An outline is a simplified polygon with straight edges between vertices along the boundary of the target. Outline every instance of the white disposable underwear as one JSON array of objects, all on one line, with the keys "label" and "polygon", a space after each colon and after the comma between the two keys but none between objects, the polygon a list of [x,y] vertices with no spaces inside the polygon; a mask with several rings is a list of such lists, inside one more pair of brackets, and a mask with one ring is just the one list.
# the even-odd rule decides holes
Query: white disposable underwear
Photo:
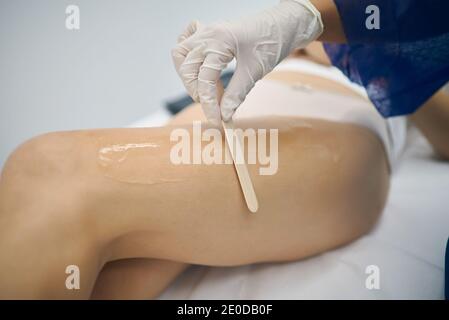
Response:
[{"label": "white disposable underwear", "polygon": [[[320,88],[315,88],[307,83],[287,84],[275,80],[263,79],[257,83],[240,108],[238,108],[234,118],[245,118],[259,116],[289,116],[320,119],[330,121],[355,124],[367,128],[377,135],[384,145],[391,171],[393,171],[405,145],[407,129],[406,117],[397,117],[386,119],[381,116],[370,101],[359,97],[336,92],[327,91]],[[364,88],[350,82],[337,68],[322,65],[302,59],[294,58],[286,60],[276,67],[275,70],[295,71],[299,73],[313,75],[338,82],[361,95],[367,97]]]}]

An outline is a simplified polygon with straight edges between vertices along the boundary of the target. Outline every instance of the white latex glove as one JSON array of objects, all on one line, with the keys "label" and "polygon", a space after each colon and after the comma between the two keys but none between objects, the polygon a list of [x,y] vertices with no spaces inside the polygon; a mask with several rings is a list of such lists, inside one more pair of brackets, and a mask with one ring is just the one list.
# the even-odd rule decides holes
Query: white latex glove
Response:
[{"label": "white latex glove", "polygon": [[[183,34],[179,37],[177,46],[172,52],[173,60],[177,71],[190,95],[196,102],[200,102],[207,118],[215,123],[219,123],[221,119],[228,121],[253,87],[255,83],[269,72],[294,49],[303,48],[320,36],[323,30],[323,26],[320,14],[314,6],[307,0],[281,0],[280,4],[257,15],[232,22],[219,23],[208,26],[202,26],[197,22],[191,23]],[[235,72],[220,102],[220,108],[217,94],[217,83],[222,71],[235,56],[237,62]]]}]

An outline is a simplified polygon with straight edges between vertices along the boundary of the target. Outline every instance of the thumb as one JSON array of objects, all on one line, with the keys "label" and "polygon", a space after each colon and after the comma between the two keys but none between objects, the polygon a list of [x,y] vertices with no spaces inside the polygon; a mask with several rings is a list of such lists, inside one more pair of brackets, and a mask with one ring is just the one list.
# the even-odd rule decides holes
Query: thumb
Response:
[{"label": "thumb", "polygon": [[226,122],[231,119],[236,110],[245,99],[247,95],[254,86],[255,82],[249,71],[246,67],[240,67],[237,65],[236,69],[223,95],[220,106],[222,119]]}]

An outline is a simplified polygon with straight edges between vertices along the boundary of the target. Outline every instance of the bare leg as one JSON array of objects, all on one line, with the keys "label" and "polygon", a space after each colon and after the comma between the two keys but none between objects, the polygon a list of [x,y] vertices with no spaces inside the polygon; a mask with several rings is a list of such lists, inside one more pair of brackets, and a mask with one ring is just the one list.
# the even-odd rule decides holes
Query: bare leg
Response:
[{"label": "bare leg", "polygon": [[[161,294],[188,266],[188,264],[163,260],[139,258],[140,259],[126,259],[107,263],[101,271],[96,282],[92,295],[93,299],[144,299],[155,298]],[[188,124],[195,120],[200,121],[206,121],[199,105],[192,105],[178,114],[170,121],[170,125]]]},{"label": "bare leg", "polygon": [[[163,292],[164,287],[167,287],[187,266],[187,264],[161,260],[140,258],[142,259],[130,259],[107,263],[102,270],[95,285],[93,296],[96,299],[112,299],[117,298],[142,299],[153,298]],[[314,42],[297,55],[303,58],[310,59],[314,61],[328,66],[330,62],[320,42]],[[171,120],[170,124],[175,125],[191,123],[194,120],[206,121],[198,105],[192,105],[179,114]],[[124,283],[123,279],[127,279]]]},{"label": "bare leg", "polygon": [[[155,298],[162,293],[164,289],[168,287],[188,266],[189,264],[170,261],[139,258],[141,259],[126,259],[118,261],[114,261],[106,264],[99,275],[93,291],[92,298],[97,299],[112,299],[116,298],[125,299],[142,299]],[[183,125],[197,121],[204,121],[206,120],[198,104],[193,104],[178,114],[170,121],[170,125]],[[123,280],[125,277],[127,280],[125,286]]]},{"label": "bare leg", "polygon": [[155,298],[160,295],[167,286],[181,273],[189,266],[187,264],[161,260],[138,258],[140,259],[129,259],[110,262],[105,265],[96,282],[94,290],[92,294],[92,299],[150,299]]},{"label": "bare leg", "polygon": [[[255,165],[249,167],[260,202],[260,211],[253,216],[247,212],[232,165],[173,165],[168,158],[171,146],[169,136],[173,128],[104,130],[56,133],[36,138],[21,146],[10,158],[4,169],[0,183],[0,284],[2,297],[88,298],[100,271],[107,262],[123,259],[143,257],[209,265],[237,265],[266,261],[296,260],[347,243],[369,230],[382,210],[388,189],[388,170],[381,144],[373,134],[365,129],[350,125],[300,119],[255,119],[238,126],[256,128],[279,127],[279,172],[272,176],[259,176]],[[145,143],[149,141],[159,146],[155,151],[142,150],[129,154],[124,165],[106,172],[98,163],[98,149],[116,144]],[[79,265],[81,272],[81,291],[68,291],[65,287],[65,267],[72,264]],[[149,183],[134,183],[142,178]],[[152,183],[163,178],[166,183]],[[177,182],[166,182],[176,178]]]}]

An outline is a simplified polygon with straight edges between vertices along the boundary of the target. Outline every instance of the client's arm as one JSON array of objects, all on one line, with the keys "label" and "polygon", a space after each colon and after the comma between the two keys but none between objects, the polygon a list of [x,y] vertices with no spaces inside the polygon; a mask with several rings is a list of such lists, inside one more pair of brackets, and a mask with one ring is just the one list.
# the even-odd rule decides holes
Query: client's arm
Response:
[{"label": "client's arm", "polygon": [[419,109],[411,116],[412,120],[425,136],[438,154],[447,160],[449,160],[449,95],[441,89]]}]

